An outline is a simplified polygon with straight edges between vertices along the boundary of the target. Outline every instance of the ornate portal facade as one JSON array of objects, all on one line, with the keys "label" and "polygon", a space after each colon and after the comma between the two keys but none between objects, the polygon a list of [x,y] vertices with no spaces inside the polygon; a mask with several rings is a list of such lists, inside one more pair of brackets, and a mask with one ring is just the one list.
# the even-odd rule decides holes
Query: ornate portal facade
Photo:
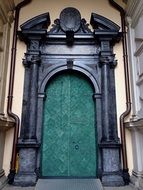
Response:
[{"label": "ornate portal facade", "polygon": [[48,13],[37,16],[21,25],[21,30],[19,33],[20,39],[26,43],[27,49],[23,63],[25,67],[25,75],[23,105],[21,134],[18,144],[20,157],[19,164],[19,171],[15,178],[14,184],[32,185],[36,183],[37,177],[58,177],[67,178],[88,177],[101,178],[104,185],[123,185],[123,181],[121,169],[120,144],[117,133],[116,108],[114,70],[118,62],[114,58],[113,47],[115,43],[119,42],[120,38],[119,26],[108,19],[92,12],[90,21],[93,31],[89,29],[85,19],[81,19],[79,11],[72,7],[64,9],[61,13],[59,19],[56,19],[52,29],[47,33],[47,28],[50,23],[50,17]]},{"label": "ornate portal facade", "polygon": [[[63,0],[58,1],[18,0],[7,0],[6,2],[0,1],[0,122],[0,188],[5,184],[8,176],[9,183],[26,186],[35,185],[38,178],[99,178],[104,185],[111,186],[117,186],[129,183],[129,176],[131,183],[135,185],[138,189],[142,189],[143,185],[142,176],[143,171],[142,150],[143,141],[142,140],[142,120],[143,116],[142,111],[142,75],[143,71],[142,66],[142,20],[143,5],[142,0],[131,1],[102,0],[93,2],[92,0],[65,3]],[[123,40],[127,36],[127,42]]]}]

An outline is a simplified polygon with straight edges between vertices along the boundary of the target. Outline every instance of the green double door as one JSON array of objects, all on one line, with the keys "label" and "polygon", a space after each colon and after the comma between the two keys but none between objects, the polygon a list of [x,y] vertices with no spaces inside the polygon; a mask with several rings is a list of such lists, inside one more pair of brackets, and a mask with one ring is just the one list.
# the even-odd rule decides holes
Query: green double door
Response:
[{"label": "green double door", "polygon": [[41,172],[43,177],[95,177],[96,175],[96,138],[95,115],[95,104],[93,100],[93,90],[91,85],[85,77],[78,73],[71,74],[67,73],[65,74],[61,74],[55,77],[49,84],[46,90],[46,98],[44,106],[43,134],[42,150],[41,165]]}]

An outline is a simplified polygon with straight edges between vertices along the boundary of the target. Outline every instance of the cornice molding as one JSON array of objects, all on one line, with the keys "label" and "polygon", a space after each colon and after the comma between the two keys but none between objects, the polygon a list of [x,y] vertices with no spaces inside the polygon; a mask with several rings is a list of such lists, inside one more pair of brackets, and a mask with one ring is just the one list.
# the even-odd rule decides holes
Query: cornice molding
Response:
[{"label": "cornice molding", "polygon": [[143,1],[141,0],[130,0],[129,2],[128,0],[127,7],[126,15],[131,18],[132,22],[131,26],[134,28],[137,24],[139,20],[140,16],[141,17],[143,13]]},{"label": "cornice molding", "polygon": [[13,11],[15,6],[14,5],[14,1],[12,0],[5,0],[7,1],[0,0],[0,17],[2,21],[4,24],[8,22],[11,22],[12,21],[11,16],[13,14],[8,14]]},{"label": "cornice molding", "polygon": [[134,131],[141,130],[143,131],[143,119],[136,119],[132,121],[130,121],[125,123],[125,127],[129,129]]},{"label": "cornice molding", "polygon": [[134,13],[134,8],[135,10],[137,6],[139,1],[141,0],[130,0],[129,2],[128,0],[127,7],[127,15],[131,17],[132,17],[132,16]]},{"label": "cornice molding", "polygon": [[10,129],[10,128],[14,127],[15,123],[16,122],[8,120],[6,117],[0,115],[0,131],[5,131]]}]

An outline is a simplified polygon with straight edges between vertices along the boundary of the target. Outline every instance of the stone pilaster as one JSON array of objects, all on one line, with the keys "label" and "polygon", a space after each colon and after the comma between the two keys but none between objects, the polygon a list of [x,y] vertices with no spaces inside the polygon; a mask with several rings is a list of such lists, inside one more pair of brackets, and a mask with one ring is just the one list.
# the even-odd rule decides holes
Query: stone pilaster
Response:
[{"label": "stone pilaster", "polygon": [[14,181],[14,185],[25,186],[30,186],[35,185],[38,176],[37,171],[37,157],[39,146],[40,148],[39,142],[37,139],[37,118],[38,100],[37,102],[38,96],[38,82],[40,62],[40,46],[47,33],[47,28],[50,23],[49,13],[45,13],[37,17],[37,20],[34,18],[25,23],[21,27],[22,30],[19,34],[20,39],[24,41],[27,45],[27,51],[25,54],[25,59],[23,60],[23,64],[25,68],[24,90],[23,99],[22,118],[21,127],[21,131],[20,136],[17,147],[19,148],[19,168],[18,172],[15,177]]},{"label": "stone pilaster", "polygon": [[30,82],[28,91],[29,93],[27,98],[29,99],[28,102],[27,109],[27,113],[29,113],[31,114],[28,114],[26,120],[27,118],[28,125],[25,131],[24,136],[25,134],[24,138],[31,141],[36,139],[36,127],[37,109],[37,100],[38,82],[38,71],[40,60],[40,59],[39,55],[34,54],[27,57],[27,61],[29,65],[30,72],[30,76],[28,77]]},{"label": "stone pilaster", "polygon": [[[19,170],[14,180],[14,184],[17,185],[21,185],[26,186],[31,185],[35,185],[37,179],[36,170],[37,149],[39,146],[36,135],[36,128],[37,110],[37,106],[38,86],[38,70],[40,61],[40,57],[36,54],[38,51],[36,52],[35,50],[35,54],[27,55],[26,60],[25,62],[24,60],[24,64],[28,65],[30,71],[29,74],[30,84],[26,83],[26,87],[28,84],[28,92],[29,92],[27,97],[28,99],[28,103],[26,107],[26,113],[28,113],[24,119],[22,125],[25,126],[18,144],[19,150]],[[25,121],[26,123],[28,125],[25,125]]]},{"label": "stone pilaster", "polygon": [[112,186],[112,184],[119,186],[123,185],[123,179],[121,175],[121,171],[120,150],[120,146],[117,134],[117,130],[116,111],[116,106],[114,78],[114,69],[116,65],[116,61],[114,59],[114,55],[112,52],[111,44],[110,39],[108,42],[106,39],[103,41],[101,41],[100,65],[101,69],[101,82],[102,104],[102,137],[100,147],[101,147],[102,155],[102,163],[103,167],[102,176],[102,183],[106,186]]}]

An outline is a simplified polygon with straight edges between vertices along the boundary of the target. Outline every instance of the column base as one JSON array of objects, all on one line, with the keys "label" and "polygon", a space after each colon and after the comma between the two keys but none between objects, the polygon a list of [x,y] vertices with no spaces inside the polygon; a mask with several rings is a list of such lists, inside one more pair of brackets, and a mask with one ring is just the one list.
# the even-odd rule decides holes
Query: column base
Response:
[{"label": "column base", "polygon": [[127,169],[123,169],[122,173],[123,173],[124,186],[125,185],[129,185],[130,179],[129,170]]},{"label": "column base", "polygon": [[142,190],[143,188],[143,172],[137,172],[133,171],[132,173],[132,177],[131,175],[130,180],[131,184],[132,184],[137,188],[140,190]]},{"label": "column base", "polygon": [[121,170],[120,152],[120,144],[115,142],[105,142],[100,145],[100,146],[102,149],[102,169],[103,167],[102,174],[102,182],[104,186],[123,186],[124,184],[124,182]]},{"label": "column base", "polygon": [[29,186],[35,186],[37,181],[37,177],[36,174],[32,173],[19,173],[16,175],[15,176],[13,185],[18,186],[26,187]]},{"label": "column base", "polygon": [[109,173],[107,174],[103,174],[102,178],[102,182],[103,186],[108,186],[112,187],[115,186],[113,187],[117,186],[116,187],[120,186],[124,186],[124,182],[122,177],[121,174],[112,174],[114,173],[110,174]]},{"label": "column base", "polygon": [[7,182],[7,178],[6,177],[3,169],[1,169],[0,172],[0,189],[1,189],[5,186]]},{"label": "column base", "polygon": [[[31,148],[30,146],[34,146],[30,144],[27,144],[28,147],[21,148],[19,151],[19,169],[17,174],[15,175],[14,182],[13,184],[17,186],[33,186],[35,185],[37,180],[37,176],[35,172],[36,170],[36,164],[35,166],[36,161],[36,157],[37,157],[36,153],[37,153],[35,148],[36,147]],[[26,144],[22,145],[23,146]],[[35,146],[35,143],[34,145]]]}]

